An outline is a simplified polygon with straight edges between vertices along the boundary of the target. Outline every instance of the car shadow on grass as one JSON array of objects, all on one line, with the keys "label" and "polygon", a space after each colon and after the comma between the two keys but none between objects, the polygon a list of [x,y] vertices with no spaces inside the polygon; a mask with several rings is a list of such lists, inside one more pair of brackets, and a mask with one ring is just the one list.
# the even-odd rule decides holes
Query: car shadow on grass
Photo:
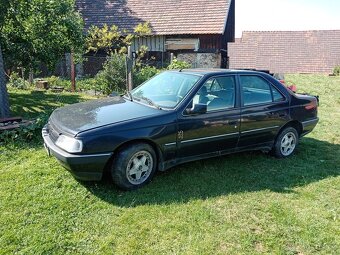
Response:
[{"label": "car shadow on grass", "polygon": [[299,147],[295,155],[286,159],[277,159],[259,152],[250,152],[234,154],[185,164],[175,167],[163,173],[157,173],[152,182],[143,188],[135,191],[128,192],[120,191],[113,185],[108,177],[104,178],[102,182],[81,182],[91,193],[103,200],[114,205],[124,207],[131,207],[148,204],[160,204],[183,203],[198,199],[206,199],[230,194],[261,191],[268,190],[282,193],[293,192],[294,188],[307,185],[311,183],[319,181],[332,176],[336,176],[340,175],[340,145],[330,143],[310,138],[303,138]]}]

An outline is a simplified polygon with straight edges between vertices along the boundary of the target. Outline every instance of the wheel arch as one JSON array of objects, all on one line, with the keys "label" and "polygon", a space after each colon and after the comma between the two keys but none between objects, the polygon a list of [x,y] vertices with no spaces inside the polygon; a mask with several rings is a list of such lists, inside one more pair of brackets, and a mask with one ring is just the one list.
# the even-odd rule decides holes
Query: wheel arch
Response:
[{"label": "wheel arch", "polygon": [[303,127],[302,123],[296,120],[292,120],[288,122],[283,126],[282,126],[276,136],[275,141],[279,135],[284,129],[288,127],[292,127],[295,128],[300,138],[300,134],[301,135],[303,131]]},{"label": "wheel arch", "polygon": [[163,155],[162,151],[158,145],[154,141],[147,139],[139,138],[141,139],[136,139],[127,141],[119,145],[113,152],[113,154],[106,164],[105,171],[109,171],[110,167],[111,166],[114,159],[118,152],[124,149],[125,148],[130,146],[134,144],[140,143],[144,143],[150,145],[154,150],[156,154],[157,160],[157,169],[161,171],[160,167],[161,169],[163,165]]}]

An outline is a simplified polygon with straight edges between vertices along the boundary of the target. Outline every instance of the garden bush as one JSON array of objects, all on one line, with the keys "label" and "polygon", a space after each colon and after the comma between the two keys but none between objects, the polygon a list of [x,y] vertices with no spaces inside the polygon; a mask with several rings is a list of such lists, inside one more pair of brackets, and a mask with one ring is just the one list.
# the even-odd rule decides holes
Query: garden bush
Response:
[{"label": "garden bush", "polygon": [[[147,66],[142,67],[139,71],[138,69],[134,71],[134,85],[135,87],[141,84],[154,76],[162,71],[162,69],[157,69],[156,67],[150,66],[147,65]],[[181,61],[175,58],[171,64],[169,66],[168,64],[167,70],[182,69],[186,69],[191,68],[191,64],[188,63],[184,61]]]},{"label": "garden bush", "polygon": [[82,78],[77,80],[76,85],[77,89],[81,91],[88,91],[92,90],[96,91],[100,91],[100,85],[98,80],[94,78]]},{"label": "garden bush", "polygon": [[67,90],[70,90],[71,88],[71,81],[66,79],[61,78],[57,76],[50,76],[52,77],[44,78],[44,80],[48,81],[49,87],[62,87]]},{"label": "garden bush", "polygon": [[125,55],[121,54],[112,54],[107,60],[103,67],[103,70],[98,73],[95,77],[96,82],[98,90],[105,94],[109,94],[115,91],[120,93],[126,90],[126,64]]},{"label": "garden bush", "polygon": [[133,81],[134,87],[136,87],[154,76],[160,72],[161,72],[161,70],[156,68],[157,67],[149,66],[145,66],[138,70],[134,70],[133,75]]},{"label": "garden bush", "polygon": [[[95,90],[93,91],[99,92],[106,95],[113,93],[111,92],[124,93],[126,90],[126,56],[123,54],[119,54],[115,53],[110,55],[103,66],[103,70],[102,70],[93,78],[83,78],[77,80],[76,85],[77,90],[84,91]],[[133,70],[133,81],[134,87],[138,86],[162,71],[162,69],[157,69],[156,67],[147,65],[143,66],[138,62]],[[62,87],[67,90],[71,90],[71,81],[55,76],[49,77],[43,79],[48,81],[50,87]],[[175,59],[167,68],[168,70],[177,69],[181,69],[190,68],[191,66],[189,63]]]},{"label": "garden bush", "polygon": [[333,71],[333,75],[338,76],[340,76],[340,65],[338,66],[336,66]]},{"label": "garden bush", "polygon": [[0,133],[0,143],[6,144],[14,141],[25,142],[35,140],[39,140],[41,137],[41,131],[44,126],[47,122],[50,114],[50,112],[47,112],[42,114],[33,121],[33,123],[26,126],[22,126],[18,128],[12,130],[8,130],[1,132]]},{"label": "garden bush", "polygon": [[28,89],[29,87],[29,83],[19,76],[19,74],[15,72],[13,72],[10,77],[8,84],[8,86],[18,89]]},{"label": "garden bush", "polygon": [[167,67],[168,70],[177,69],[186,69],[191,68],[191,64],[187,63],[188,62],[177,60],[179,59],[174,58],[174,59],[171,64]]}]

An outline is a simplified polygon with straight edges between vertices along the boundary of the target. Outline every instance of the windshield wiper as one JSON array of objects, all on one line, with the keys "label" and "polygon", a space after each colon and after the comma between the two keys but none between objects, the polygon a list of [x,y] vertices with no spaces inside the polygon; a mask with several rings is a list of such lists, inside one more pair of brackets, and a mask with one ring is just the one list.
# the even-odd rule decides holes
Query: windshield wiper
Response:
[{"label": "windshield wiper", "polygon": [[160,110],[162,110],[162,108],[156,104],[150,99],[146,97],[142,96],[139,98],[145,100],[148,104],[155,107]]}]

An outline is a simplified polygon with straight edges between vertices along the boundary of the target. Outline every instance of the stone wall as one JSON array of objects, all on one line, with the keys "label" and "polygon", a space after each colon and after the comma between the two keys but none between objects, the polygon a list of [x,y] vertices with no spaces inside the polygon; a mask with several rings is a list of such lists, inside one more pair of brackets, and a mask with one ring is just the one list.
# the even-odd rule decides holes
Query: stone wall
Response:
[{"label": "stone wall", "polygon": [[181,53],[177,55],[177,59],[181,61],[185,61],[191,64],[193,68],[220,68],[221,66],[221,54],[217,53]]}]

